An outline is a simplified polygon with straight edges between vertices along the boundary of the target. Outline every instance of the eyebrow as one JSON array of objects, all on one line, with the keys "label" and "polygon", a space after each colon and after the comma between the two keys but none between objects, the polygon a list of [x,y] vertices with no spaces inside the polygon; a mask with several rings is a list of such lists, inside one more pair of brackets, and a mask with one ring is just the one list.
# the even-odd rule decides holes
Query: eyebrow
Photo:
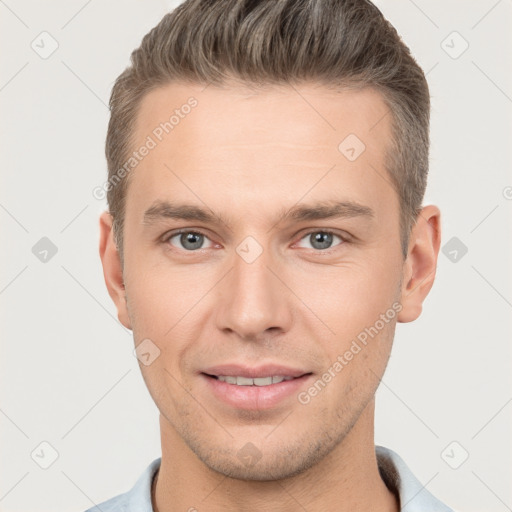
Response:
[{"label": "eyebrow", "polygon": [[[279,216],[280,222],[292,220],[298,222],[320,220],[334,218],[342,218],[365,217],[370,219],[375,216],[374,212],[370,207],[351,201],[326,200],[312,204],[302,204],[282,209]],[[143,224],[147,226],[166,219],[172,219],[203,222],[213,224],[221,222],[230,227],[229,222],[221,215],[194,205],[173,203],[166,201],[157,201],[144,212],[143,219]]]}]

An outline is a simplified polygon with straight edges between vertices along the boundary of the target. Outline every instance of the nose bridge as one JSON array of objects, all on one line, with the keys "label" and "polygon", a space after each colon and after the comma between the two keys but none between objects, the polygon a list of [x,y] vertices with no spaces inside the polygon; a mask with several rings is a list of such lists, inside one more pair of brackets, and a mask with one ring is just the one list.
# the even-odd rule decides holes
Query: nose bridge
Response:
[{"label": "nose bridge", "polygon": [[229,329],[238,333],[242,338],[255,338],[262,335],[271,328],[289,329],[291,314],[284,287],[278,278],[274,275],[276,264],[269,249],[265,247],[254,237],[248,236],[236,247],[232,260],[233,267],[224,283],[224,287],[217,317],[219,329]]}]

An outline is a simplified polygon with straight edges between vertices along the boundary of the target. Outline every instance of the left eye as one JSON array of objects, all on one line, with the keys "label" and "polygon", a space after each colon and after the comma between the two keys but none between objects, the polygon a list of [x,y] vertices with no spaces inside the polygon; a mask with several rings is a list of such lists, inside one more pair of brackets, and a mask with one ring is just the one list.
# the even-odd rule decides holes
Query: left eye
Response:
[{"label": "left eye", "polygon": [[331,248],[333,242],[333,238],[335,237],[341,240],[341,244],[345,241],[341,238],[342,237],[332,232],[319,230],[320,231],[313,231],[307,234],[300,240],[305,240],[309,241],[313,249],[321,250],[325,250]]},{"label": "left eye", "polygon": [[205,240],[209,240],[206,236],[201,233],[192,231],[185,231],[183,232],[179,232],[167,238],[167,241],[171,243],[171,245],[176,245],[171,242],[174,238],[179,237],[178,239],[181,247],[189,251],[194,251],[194,250],[203,248],[202,245]]}]

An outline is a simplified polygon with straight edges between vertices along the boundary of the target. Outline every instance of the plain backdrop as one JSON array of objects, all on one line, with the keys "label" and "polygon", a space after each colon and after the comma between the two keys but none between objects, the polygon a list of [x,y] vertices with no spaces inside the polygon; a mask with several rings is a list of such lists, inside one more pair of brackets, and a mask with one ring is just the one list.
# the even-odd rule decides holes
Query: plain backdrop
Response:
[{"label": "plain backdrop", "polygon": [[[143,36],[178,2],[122,0],[62,0],[51,2],[1,0],[0,9],[1,66],[0,70],[1,148],[0,222],[3,240],[0,279],[1,343],[0,370],[0,426],[1,436],[0,511],[81,511],[130,488],[149,463],[160,454],[158,412],[143,382],[133,351],[132,333],[121,326],[105,287],[98,252],[98,216],[107,204],[94,198],[91,191],[105,180],[104,142],[109,114],[107,104],[112,85]],[[396,450],[426,487],[442,500],[460,511],[504,512],[512,509],[512,394],[511,377],[512,291],[511,280],[512,188],[511,160],[512,74],[512,0],[457,1],[453,0],[383,0],[376,2],[404,39],[427,74],[432,96],[431,168],[426,203],[436,203],[442,210],[443,251],[439,258],[436,281],[418,321],[397,326],[394,350],[377,396],[376,443]]]}]

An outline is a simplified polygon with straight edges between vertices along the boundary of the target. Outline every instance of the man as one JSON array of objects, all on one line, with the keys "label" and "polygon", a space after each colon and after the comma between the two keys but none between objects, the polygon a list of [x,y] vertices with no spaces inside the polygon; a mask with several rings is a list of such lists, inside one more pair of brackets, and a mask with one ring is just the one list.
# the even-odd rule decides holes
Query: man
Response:
[{"label": "man", "polygon": [[132,54],[132,64],[114,83],[106,148],[109,176],[107,189],[109,208],[100,218],[100,251],[106,284],[123,325],[132,330],[143,377],[160,412],[162,457],[153,461],[130,491],[97,506],[103,511],[161,511],[450,511],[424,488],[397,453],[374,444],[374,396],[390,356],[396,322],[415,321],[433,284],[440,241],[440,211],[435,205],[422,206],[428,169],[430,100],[425,76],[397,34],[375,6],[365,0],[188,0],[163,18]]}]

